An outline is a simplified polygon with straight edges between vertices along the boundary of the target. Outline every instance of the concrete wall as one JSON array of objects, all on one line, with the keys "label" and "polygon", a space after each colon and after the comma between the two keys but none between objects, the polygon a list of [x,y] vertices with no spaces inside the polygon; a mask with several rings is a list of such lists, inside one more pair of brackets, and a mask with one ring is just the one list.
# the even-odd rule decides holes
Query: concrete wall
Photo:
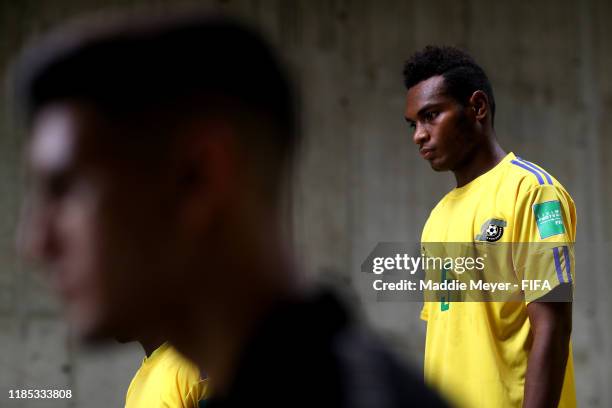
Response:
[{"label": "concrete wall", "polygon": [[[606,120],[612,113],[612,58],[608,41],[612,36],[612,4],[605,1],[559,1],[503,2],[477,1],[286,1],[229,0],[203,3],[239,16],[263,29],[289,63],[303,96],[305,137],[293,193],[294,237],[305,271],[357,294],[364,313],[398,351],[419,365],[423,348],[424,324],[417,319],[419,305],[407,303],[377,303],[359,271],[361,262],[378,241],[415,241],[432,206],[452,185],[451,175],[435,174],[418,156],[403,119],[404,93],[401,82],[401,64],[411,52],[428,43],[450,43],[468,48],[487,70],[497,95],[496,131],[504,147],[544,166],[566,186],[578,206],[578,236],[582,243],[577,262],[577,286],[573,335],[578,396],[581,407],[612,407],[612,299],[612,278],[604,262],[610,246],[612,199],[612,160],[605,160],[612,149],[612,123]],[[66,343],[65,327],[38,276],[20,265],[13,254],[14,233],[23,177],[20,167],[22,136],[11,127],[10,119],[4,114],[0,123],[0,406],[29,407],[37,403],[6,400],[8,388],[64,387],[72,389],[76,397],[69,401],[46,401],[41,407],[120,407],[127,384],[142,356],[135,346],[122,347],[108,352],[87,353]],[[61,0],[46,2],[20,0],[0,3],[0,75],[4,76],[7,62],[25,42],[69,17],[104,6],[123,6],[132,13],[142,1]],[[162,11],[170,7],[170,1],[149,1],[148,8]],[[7,99],[1,99],[2,109],[7,108]]]}]

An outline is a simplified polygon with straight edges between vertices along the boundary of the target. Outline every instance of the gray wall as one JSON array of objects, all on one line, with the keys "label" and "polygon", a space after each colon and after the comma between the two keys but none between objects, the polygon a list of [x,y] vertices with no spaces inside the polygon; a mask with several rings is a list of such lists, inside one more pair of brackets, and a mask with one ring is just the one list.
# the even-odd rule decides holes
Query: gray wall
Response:
[{"label": "gray wall", "polygon": [[[428,43],[450,43],[468,48],[488,71],[496,93],[497,107],[496,130],[504,147],[544,166],[568,188],[578,207],[578,237],[577,284],[573,337],[578,396],[581,407],[612,407],[612,321],[611,278],[604,261],[610,250],[612,160],[605,160],[612,148],[612,123],[605,120],[612,112],[612,58],[607,41],[612,38],[612,4],[605,1],[538,1],[524,2],[454,1],[228,1],[203,3],[240,16],[261,28],[286,58],[302,93],[305,139],[294,185],[292,205],[294,239],[305,273],[339,285],[357,296],[365,316],[402,355],[420,365],[423,348],[424,324],[417,319],[419,304],[376,302],[358,267],[378,241],[415,241],[432,206],[453,185],[450,175],[433,173],[418,156],[403,120],[404,91],[401,84],[401,63],[411,52]],[[67,343],[66,328],[59,317],[56,303],[47,293],[38,275],[26,269],[15,259],[13,241],[20,194],[23,189],[20,156],[22,137],[12,126],[6,114],[0,125],[0,405],[11,407],[120,406],[127,384],[142,357],[137,347],[129,346],[90,354]],[[69,17],[104,6],[125,5],[130,12],[143,1],[92,1],[60,0],[45,2],[20,0],[0,3],[0,75],[4,77],[8,60],[27,41]],[[72,389],[76,397],[69,402],[58,400],[40,404],[6,400],[8,388],[64,387]],[[162,11],[169,7],[169,1],[150,1],[147,8]],[[9,102],[1,99],[3,113]]]}]

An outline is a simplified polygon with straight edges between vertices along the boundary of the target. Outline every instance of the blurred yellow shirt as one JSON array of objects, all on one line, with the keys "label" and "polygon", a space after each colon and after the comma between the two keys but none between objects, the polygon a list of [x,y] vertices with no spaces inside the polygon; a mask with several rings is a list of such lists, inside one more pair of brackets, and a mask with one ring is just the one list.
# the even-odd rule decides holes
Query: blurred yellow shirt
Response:
[{"label": "blurred yellow shirt", "polygon": [[[574,246],[566,244],[575,242],[576,224],[576,212],[573,200],[561,184],[540,167],[509,153],[497,166],[466,185],[449,192],[432,211],[422,233],[421,242],[470,243],[482,240],[486,245],[498,242],[545,243],[547,249],[528,256],[513,253],[511,265],[518,280],[544,276],[553,282],[553,288],[562,282],[574,283]],[[531,337],[527,307],[528,301],[514,302],[425,302],[421,316],[427,323],[426,345],[424,366],[426,381],[441,392],[454,406],[474,408],[487,407],[518,407],[522,405]],[[571,345],[559,407],[576,407],[572,352]],[[533,299],[548,292],[540,290]]]},{"label": "blurred yellow shirt", "polygon": [[153,352],[149,357],[145,357],[141,366],[130,383],[126,396],[125,408],[198,408],[198,401],[204,398],[207,390],[207,380],[200,379],[200,370],[171,346],[165,342]]}]

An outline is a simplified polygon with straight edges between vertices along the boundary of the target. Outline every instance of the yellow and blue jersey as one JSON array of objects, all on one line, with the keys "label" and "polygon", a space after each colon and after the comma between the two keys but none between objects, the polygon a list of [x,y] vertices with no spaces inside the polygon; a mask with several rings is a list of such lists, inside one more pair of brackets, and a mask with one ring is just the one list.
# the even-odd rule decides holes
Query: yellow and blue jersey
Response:
[{"label": "yellow and blue jersey", "polygon": [[199,401],[206,397],[208,385],[207,379],[200,379],[200,371],[198,367],[184,357],[168,343],[164,343],[153,352],[149,357],[145,357],[141,366],[130,383],[126,396],[125,408],[197,408]]},{"label": "yellow and blue jersey", "polygon": [[[531,333],[527,309],[529,301],[539,298],[561,283],[574,283],[575,268],[573,247],[576,231],[576,212],[574,202],[562,185],[541,167],[509,153],[499,164],[466,185],[452,190],[433,209],[425,225],[421,239],[422,243],[471,243],[480,241],[485,243],[536,243],[541,250],[512,252],[506,267],[516,275],[517,282],[523,279],[546,279],[553,284],[547,289],[539,288],[525,291],[525,300],[517,302],[425,302],[420,318],[427,320],[427,329],[424,370],[427,382],[439,390],[450,402],[459,407],[521,407],[523,399],[525,378],[530,347]],[[576,407],[571,344],[559,407]]]}]

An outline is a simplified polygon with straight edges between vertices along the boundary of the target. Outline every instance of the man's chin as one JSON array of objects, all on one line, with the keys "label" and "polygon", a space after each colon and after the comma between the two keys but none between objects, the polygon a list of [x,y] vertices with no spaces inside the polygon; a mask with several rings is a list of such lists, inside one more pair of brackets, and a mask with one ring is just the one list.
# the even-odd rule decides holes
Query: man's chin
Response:
[{"label": "man's chin", "polygon": [[434,159],[429,161],[429,163],[431,167],[434,171],[439,172],[449,171],[451,169],[444,162],[437,160]]}]

